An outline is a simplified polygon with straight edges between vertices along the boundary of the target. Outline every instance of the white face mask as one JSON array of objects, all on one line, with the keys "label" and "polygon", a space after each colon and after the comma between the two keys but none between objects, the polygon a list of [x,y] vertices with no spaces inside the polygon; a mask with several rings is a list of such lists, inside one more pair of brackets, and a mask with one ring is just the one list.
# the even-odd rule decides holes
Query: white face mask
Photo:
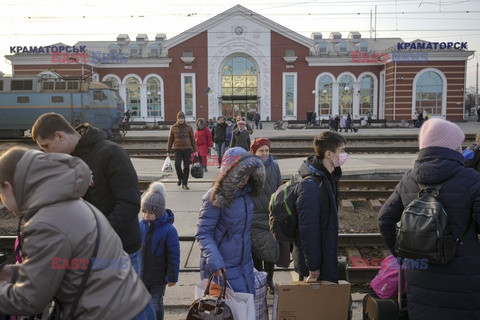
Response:
[{"label": "white face mask", "polygon": [[347,160],[347,153],[345,152],[341,152],[343,153],[340,153],[337,160],[334,159],[333,162],[335,167],[339,167],[345,164]]}]

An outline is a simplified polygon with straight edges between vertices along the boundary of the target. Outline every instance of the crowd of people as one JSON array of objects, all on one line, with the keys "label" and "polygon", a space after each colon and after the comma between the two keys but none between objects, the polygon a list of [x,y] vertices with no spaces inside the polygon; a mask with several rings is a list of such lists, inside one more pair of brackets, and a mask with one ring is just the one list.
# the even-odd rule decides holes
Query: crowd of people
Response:
[{"label": "crowd of people", "polygon": [[[163,301],[166,289],[179,281],[180,251],[179,236],[174,226],[175,214],[167,207],[165,186],[160,182],[153,182],[142,196],[139,190],[137,174],[126,151],[108,139],[104,132],[87,124],[74,128],[60,114],[48,113],[39,117],[32,128],[32,137],[44,152],[14,146],[0,156],[0,199],[7,209],[23,220],[18,237],[18,264],[4,266],[0,271],[0,314],[30,316],[49,312],[59,305],[61,318],[102,319],[164,319]],[[347,161],[346,138],[334,130],[323,131],[314,137],[312,155],[299,164],[295,206],[298,226],[294,243],[278,241],[269,230],[269,198],[282,184],[279,165],[270,154],[271,141],[266,138],[250,139],[253,128],[240,116],[234,121],[219,116],[214,125],[199,117],[195,131],[185,120],[185,114],[179,111],[176,123],[171,127],[167,147],[168,155],[174,150],[178,184],[187,190],[191,156],[200,160],[206,172],[206,159],[215,144],[220,171],[213,186],[201,199],[195,236],[200,248],[200,278],[225,274],[233,291],[255,294],[254,269],[267,272],[267,291],[274,293],[274,266],[289,266],[291,253],[300,281],[338,283],[338,196],[342,167]],[[396,257],[395,228],[406,205],[415,198],[421,184],[443,184],[439,197],[448,214],[448,222],[454,235],[467,231],[451,262],[445,265],[429,265],[427,270],[406,270],[409,319],[445,318],[476,319],[480,313],[480,304],[471,303],[480,299],[480,237],[480,173],[470,168],[478,169],[480,134],[472,147],[473,159],[465,162],[461,146],[466,136],[456,124],[442,119],[432,119],[420,125],[418,157],[412,169],[405,174],[379,213],[379,226],[387,246]],[[348,113],[343,128],[351,130],[351,118]]]}]

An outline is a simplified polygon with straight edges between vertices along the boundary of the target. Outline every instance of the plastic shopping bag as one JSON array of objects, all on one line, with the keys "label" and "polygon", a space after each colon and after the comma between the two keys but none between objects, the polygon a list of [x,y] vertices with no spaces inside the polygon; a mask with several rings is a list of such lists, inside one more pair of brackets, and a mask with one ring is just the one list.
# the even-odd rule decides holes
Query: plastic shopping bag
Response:
[{"label": "plastic shopping bag", "polygon": [[162,172],[166,173],[170,173],[173,172],[173,169],[170,157],[167,156],[163,164],[162,168]]},{"label": "plastic shopping bag", "polygon": [[227,292],[226,303],[229,307],[233,315],[235,320],[247,320],[256,319],[256,315],[255,308],[254,298],[253,294],[248,293],[234,292],[230,288],[230,291],[227,287]]}]

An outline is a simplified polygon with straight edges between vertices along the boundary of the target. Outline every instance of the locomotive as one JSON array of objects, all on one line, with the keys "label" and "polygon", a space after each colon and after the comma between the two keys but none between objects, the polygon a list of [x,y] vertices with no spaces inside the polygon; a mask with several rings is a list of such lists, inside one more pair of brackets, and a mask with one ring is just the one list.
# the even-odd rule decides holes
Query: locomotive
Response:
[{"label": "locomotive", "polygon": [[37,118],[42,114],[48,112],[55,112],[63,115],[74,127],[86,122],[107,132],[110,138],[118,132],[118,127],[124,116],[124,103],[118,93],[106,84],[93,82],[84,82],[80,80],[50,79],[39,77],[20,77],[0,77],[0,137],[21,137],[27,135]]}]

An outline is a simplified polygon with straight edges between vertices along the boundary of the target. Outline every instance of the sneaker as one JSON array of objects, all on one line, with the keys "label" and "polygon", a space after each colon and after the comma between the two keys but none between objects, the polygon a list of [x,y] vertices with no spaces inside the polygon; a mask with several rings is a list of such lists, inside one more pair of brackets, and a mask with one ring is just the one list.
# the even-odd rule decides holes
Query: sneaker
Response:
[{"label": "sneaker", "polygon": [[177,185],[178,186],[180,186],[182,184],[182,180],[178,180]]},{"label": "sneaker", "polygon": [[187,190],[189,190],[189,187],[186,185],[182,185],[182,189],[183,188]]}]

